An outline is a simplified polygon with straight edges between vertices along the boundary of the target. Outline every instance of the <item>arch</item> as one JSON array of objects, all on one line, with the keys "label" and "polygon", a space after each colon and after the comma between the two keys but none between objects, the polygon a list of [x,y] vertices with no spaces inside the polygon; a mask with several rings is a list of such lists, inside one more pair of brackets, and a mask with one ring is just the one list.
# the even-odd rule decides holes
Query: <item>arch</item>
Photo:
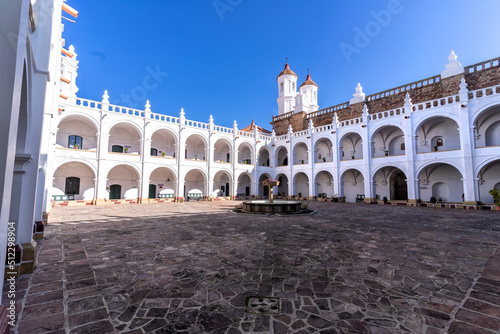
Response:
[{"label": "arch", "polygon": [[54,170],[56,170],[61,166],[68,163],[74,162],[83,164],[90,168],[94,174],[95,176],[97,173],[97,168],[88,161],[85,159],[81,159],[69,158],[71,159],[66,159],[62,161],[61,161],[57,164],[55,164],[55,166]]},{"label": "arch", "polygon": [[91,200],[94,198],[95,188],[95,182],[94,180],[96,176],[95,171],[89,164],[83,162],[71,161],[59,165],[55,170],[53,176],[53,185],[51,191],[51,195],[69,195],[66,191],[66,181],[68,177],[74,177],[79,178],[79,185],[76,193],[72,194],[74,200]]},{"label": "arch", "polygon": [[121,190],[120,199],[136,199],[140,197],[138,186],[139,186],[140,172],[133,164],[122,163],[111,167],[107,174],[107,190],[110,191],[110,185],[121,185]]},{"label": "arch", "polygon": [[274,193],[278,196],[282,196],[286,197],[290,195],[289,192],[289,181],[288,176],[284,173],[279,173],[276,177],[276,179],[280,181],[280,185],[275,188],[277,189],[274,189]]},{"label": "arch", "polygon": [[332,162],[333,160],[333,144],[332,140],[328,137],[321,137],[314,141],[314,154],[313,161],[317,163],[318,162]]},{"label": "arch", "polygon": [[310,196],[309,193],[309,181],[310,183],[309,177],[306,173],[302,172],[298,172],[294,174],[293,179],[293,191],[294,195],[296,195],[300,197],[304,197],[306,198]]},{"label": "arch", "polygon": [[339,136],[339,143],[343,143],[342,142],[345,138],[346,137],[352,134],[356,134],[360,136],[362,139],[363,135],[360,131],[353,129],[351,129],[347,132],[346,132]]},{"label": "arch", "polygon": [[231,173],[226,170],[219,170],[218,172],[214,174],[212,181],[213,183],[213,187],[214,191],[218,189],[220,189],[222,194],[222,196],[233,196],[232,176]]},{"label": "arch", "polygon": [[252,176],[250,173],[244,172],[238,176],[237,185],[237,196],[245,196],[247,197],[253,195],[252,192]]},{"label": "arch", "polygon": [[448,113],[442,113],[438,115],[430,115],[419,120],[415,123],[413,127],[414,131],[413,135],[417,135],[418,130],[422,125],[424,123],[435,118],[445,118],[449,119],[453,121],[458,125],[460,122],[460,118],[452,114]]},{"label": "arch", "polygon": [[298,142],[300,143],[296,143],[293,147],[293,163],[294,165],[307,164],[309,163],[309,153],[308,155],[309,150],[308,145],[303,142]]},{"label": "arch", "polygon": [[97,135],[99,127],[93,119],[84,115],[74,115],[68,115],[59,122],[56,137],[56,147],[65,148],[72,148],[68,141],[68,137],[73,136],[80,136],[82,139],[82,145],[78,148],[86,150],[97,150]]},{"label": "arch", "polygon": [[158,126],[153,129],[151,133],[150,139],[152,139],[153,135],[158,132],[161,131],[166,131],[171,135],[174,137],[176,143],[180,142],[179,141],[179,134],[175,130],[165,126]]},{"label": "arch", "polygon": [[335,196],[334,191],[334,178],[331,172],[327,170],[320,170],[315,174],[314,181],[316,184],[316,192],[315,196],[326,197],[331,197]]},{"label": "arch", "polygon": [[401,152],[401,143],[405,143],[405,135],[404,131],[400,126],[389,124],[382,124],[372,131],[372,133],[370,137],[370,141],[374,143],[373,146],[373,157],[391,156],[404,154],[404,152]]},{"label": "arch", "polygon": [[90,116],[86,114],[79,113],[73,112],[69,112],[63,114],[58,123],[57,126],[59,128],[61,123],[65,121],[69,118],[78,118],[86,120],[84,121],[89,121],[94,127],[96,131],[97,132],[99,128],[99,123],[97,120]]},{"label": "arch", "polygon": [[496,121],[487,128],[485,132],[485,146],[500,146],[500,120],[499,120],[497,121]]},{"label": "arch", "polygon": [[472,124],[477,126],[478,128],[482,124],[478,124],[478,122],[481,122],[480,118],[486,113],[488,113],[492,111],[496,108],[500,108],[500,105],[498,101],[494,101],[494,102],[489,103],[475,111],[471,118],[472,122]]},{"label": "arch", "polygon": [[196,194],[201,194],[202,197],[208,196],[208,190],[207,175],[203,169],[197,168],[191,168],[184,176],[184,187],[183,192],[184,196],[187,200],[191,199],[189,195]]},{"label": "arch", "polygon": [[[259,150],[258,160],[260,166],[272,166],[270,159],[271,157],[271,149],[267,146],[261,146]],[[264,154],[263,152],[264,150]]]},{"label": "arch", "polygon": [[407,172],[407,171],[405,167],[400,164],[396,164],[392,163],[389,165],[383,165],[375,166],[371,174],[371,180],[375,180],[374,179],[377,173],[381,170],[385,168],[392,168],[401,170],[406,176]]},{"label": "arch", "polygon": [[397,123],[391,122],[387,123],[380,123],[369,130],[371,130],[371,134],[370,137],[373,142],[374,135],[383,128],[388,127],[395,127],[402,131],[406,136],[404,127]]},{"label": "arch", "polygon": [[275,149],[276,154],[275,155],[275,164],[273,164],[277,167],[282,166],[286,166],[290,163],[289,158],[289,153],[287,147],[283,145],[282,145]]},{"label": "arch", "polygon": [[255,154],[254,153],[254,148],[252,144],[247,141],[243,141],[238,144],[238,155],[237,162],[240,164],[253,164],[255,163],[254,158]]},{"label": "arch", "polygon": [[183,152],[185,159],[200,160],[206,160],[206,154],[207,154],[206,150],[208,146],[208,142],[206,138],[202,135],[197,133],[193,133],[186,138],[184,152]]},{"label": "arch", "polygon": [[421,166],[416,169],[416,173],[414,174],[419,175],[422,171],[422,170],[435,164],[438,164],[449,165],[453,167],[458,170],[461,175],[462,179],[464,173],[462,168],[463,167],[458,164],[452,161],[435,160],[433,161],[427,162]]},{"label": "arch", "polygon": [[[108,152],[112,152],[112,147],[118,145],[123,146],[126,152],[124,153],[141,154],[142,147],[141,146],[142,132],[135,123],[127,121],[121,121],[116,123],[110,128],[108,132],[109,136],[108,147]],[[135,129],[135,134],[130,132],[130,128]]]},{"label": "arch", "polygon": [[340,192],[339,196],[344,197],[346,202],[356,203],[357,194],[363,195],[365,194],[364,187],[364,183],[366,179],[363,172],[356,168],[345,168],[340,174]]},{"label": "arch", "polygon": [[[441,115],[437,116],[433,116],[427,117],[419,122],[417,127],[415,127],[414,133],[417,137],[417,153],[428,153],[433,151],[452,150],[460,149],[460,142],[459,123],[454,116],[452,118],[448,115]],[[444,145],[438,148],[437,141],[439,138],[444,139]]]},{"label": "arch", "polygon": [[[150,154],[154,156],[154,153],[161,156],[165,156],[173,158],[177,157],[176,156],[176,146],[178,143],[178,138],[174,132],[167,128],[159,128],[152,133],[150,138],[151,142],[151,149]],[[152,151],[156,149],[156,152]]]},{"label": "arch", "polygon": [[375,193],[381,200],[384,196],[391,200],[408,200],[408,194],[407,179],[405,170],[397,166],[391,165],[386,165],[384,166],[379,166],[372,174],[372,179]]},{"label": "arch", "polygon": [[[433,161],[419,168],[416,173],[418,181],[420,179],[420,198],[427,200],[433,196],[437,198],[441,197],[444,202],[462,202],[463,200],[462,195],[464,194],[463,175],[462,171],[451,163],[437,162]],[[444,184],[442,185],[433,186],[438,183]],[[444,190],[448,189],[446,193]]]},{"label": "arch", "polygon": [[267,179],[271,178],[271,177],[268,173],[264,173],[260,175],[258,179],[258,186],[259,196],[260,196],[264,197],[269,196],[268,188],[263,186],[262,182]]},{"label": "arch", "polygon": [[223,138],[223,137],[216,140],[213,145],[213,153],[214,151],[213,158],[214,162],[223,162],[228,163],[232,162],[233,154],[233,146],[231,142],[226,138]]},{"label": "arch", "polygon": [[166,195],[171,195],[168,197],[176,197],[175,194],[176,190],[175,187],[175,183],[177,180],[177,176],[175,170],[168,166],[162,166],[156,168],[152,170],[147,179],[150,187],[153,185],[155,186],[155,190],[156,192],[155,197],[151,197],[151,193],[148,198],[155,198],[160,197]]},{"label": "arch", "polygon": [[108,130],[104,132],[107,132],[109,135],[111,131],[112,130],[118,126],[123,125],[123,124],[128,125],[135,129],[141,140],[143,138],[142,133],[143,135],[143,130],[134,122],[129,120],[120,118],[121,119],[117,122],[112,124],[111,125]]},{"label": "arch", "polygon": [[500,157],[496,157],[488,160],[482,163],[478,168],[476,173],[478,181],[478,190],[479,200],[482,202],[492,204],[494,203],[493,197],[488,192],[494,188],[495,188],[500,190]]},{"label": "arch", "polygon": [[340,160],[363,159],[363,142],[362,135],[355,131],[352,131],[343,135],[339,141],[341,147],[343,151],[339,152],[340,156]]}]

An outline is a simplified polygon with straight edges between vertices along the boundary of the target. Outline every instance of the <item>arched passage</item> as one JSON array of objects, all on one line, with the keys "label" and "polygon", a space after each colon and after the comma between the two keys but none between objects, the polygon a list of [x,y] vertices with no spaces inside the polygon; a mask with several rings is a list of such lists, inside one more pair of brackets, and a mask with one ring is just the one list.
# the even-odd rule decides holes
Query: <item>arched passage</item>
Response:
[{"label": "arched passage", "polygon": [[500,105],[497,105],[490,107],[480,113],[477,117],[474,122],[475,140],[475,144],[477,148],[481,147],[496,146],[500,146]]},{"label": "arched passage", "polygon": [[214,175],[213,182],[213,190],[220,190],[219,195],[220,196],[233,196],[232,191],[232,178],[230,174],[228,172],[224,171],[219,171]]},{"label": "arched passage", "polygon": [[112,168],[109,172],[107,176],[107,189],[109,193],[109,199],[135,199],[139,198],[138,185],[139,175],[135,168],[128,165],[119,165]]},{"label": "arched passage", "polygon": [[252,158],[252,148],[250,144],[245,142],[241,143],[238,147],[238,163],[243,164],[254,164],[254,162]]},{"label": "arched passage", "polygon": [[97,146],[97,134],[98,130],[94,122],[87,118],[82,116],[73,115],[65,118],[59,123],[56,139],[56,147],[73,149],[96,150]]},{"label": "arched passage", "polygon": [[271,177],[269,174],[265,173],[259,177],[258,186],[259,192],[259,196],[264,197],[270,196],[269,195],[269,191],[268,187],[266,187],[261,183],[265,180],[271,178]]},{"label": "arched passage", "polygon": [[214,162],[227,163],[231,163],[232,159],[231,154],[231,146],[229,142],[225,139],[220,139],[215,142],[214,147]]},{"label": "arched passage", "polygon": [[90,167],[83,163],[77,162],[68,162],[58,167],[54,174],[54,179],[51,194],[53,196],[66,195],[70,196],[74,200],[92,200],[94,197],[94,190],[95,182],[94,184],[95,173]]},{"label": "arched passage", "polygon": [[251,183],[252,183],[251,179],[251,175],[247,173],[243,173],[239,175],[238,179],[237,192],[237,196],[245,196],[247,197],[252,195],[251,188]]},{"label": "arched passage", "polygon": [[350,133],[346,134],[340,141],[342,149],[340,155],[340,160],[363,159],[362,139],[360,135],[356,133]]},{"label": "arched passage", "polygon": [[425,201],[429,201],[432,196],[436,197],[437,200],[441,199],[444,202],[464,202],[462,197],[464,193],[463,187],[462,174],[453,166],[443,163],[434,163],[425,167],[419,172],[418,177],[420,181],[420,198]]},{"label": "arched passage", "polygon": [[159,167],[154,170],[151,174],[149,178],[149,198],[175,198],[175,185],[176,177],[174,173],[169,168],[165,167]]},{"label": "arched passage", "polygon": [[478,174],[479,198],[480,202],[492,204],[494,203],[493,198],[488,192],[494,188],[500,190],[500,159],[490,162],[480,169]]},{"label": "arched passage", "polygon": [[280,196],[285,196],[283,197],[289,196],[289,192],[288,177],[284,174],[278,174],[276,178],[280,183],[281,184],[277,187],[277,191],[275,188],[275,194],[279,195]]},{"label": "arched passage", "polygon": [[333,197],[334,195],[334,184],[333,175],[328,171],[320,171],[320,172],[316,174],[315,180],[316,186],[316,196],[325,197]]},{"label": "arched passage", "polygon": [[270,151],[268,147],[262,147],[259,151],[259,165],[262,166],[270,166]]},{"label": "arched passage", "polygon": [[375,194],[379,196],[380,200],[381,198],[386,197],[391,200],[408,200],[408,195],[407,182],[405,173],[398,168],[393,166],[388,166],[380,168],[375,174],[373,178],[374,184],[374,188]]},{"label": "arched passage", "polygon": [[399,127],[391,125],[380,127],[375,133],[372,138],[373,143],[373,157],[392,156],[397,155],[401,155],[405,154],[405,150],[404,133]]},{"label": "arched passage", "polygon": [[283,166],[287,166],[288,164],[288,151],[286,147],[282,146],[281,146],[277,148],[276,153],[276,161],[275,166],[278,167]]},{"label": "arched passage", "polygon": [[305,198],[309,197],[309,179],[307,175],[304,173],[300,172],[296,174],[295,175],[293,179],[293,189],[294,195],[296,195],[300,197],[305,197]]},{"label": "arched passage", "polygon": [[341,194],[345,197],[345,201],[348,202],[355,203],[357,195],[364,195],[364,176],[359,170],[355,169],[348,169],[342,173],[340,184],[341,188]]},{"label": "arched passage", "polygon": [[456,150],[460,149],[460,143],[459,126],[453,119],[446,117],[431,117],[422,122],[418,127],[416,131],[417,138],[417,153],[424,153],[441,151]]},{"label": "arched passage", "polygon": [[304,143],[298,143],[294,146],[293,151],[293,164],[297,165],[304,164],[308,164],[308,149],[306,144]]},{"label": "arched passage", "polygon": [[141,154],[141,147],[140,143],[141,135],[136,126],[129,123],[123,122],[115,125],[110,129],[109,134],[109,143],[108,152],[118,153]]},{"label": "arched passage", "polygon": [[166,157],[175,158],[176,156],[175,149],[176,151],[176,146],[177,142],[175,137],[170,130],[164,129],[160,129],[155,131],[151,137],[151,150],[150,155],[155,156],[162,156]]},{"label": "arched passage", "polygon": [[186,175],[184,179],[184,197],[188,200],[199,199],[203,199],[204,196],[207,196],[207,182],[205,174],[201,170],[197,169],[191,169]]},{"label": "arched passage", "polygon": [[332,148],[333,144],[329,138],[322,138],[315,142],[315,154],[314,158],[316,163],[327,162],[332,162],[333,160],[333,155]]},{"label": "arched passage", "polygon": [[206,160],[206,146],[205,139],[199,135],[193,134],[187,138],[185,146],[185,159],[198,160]]}]

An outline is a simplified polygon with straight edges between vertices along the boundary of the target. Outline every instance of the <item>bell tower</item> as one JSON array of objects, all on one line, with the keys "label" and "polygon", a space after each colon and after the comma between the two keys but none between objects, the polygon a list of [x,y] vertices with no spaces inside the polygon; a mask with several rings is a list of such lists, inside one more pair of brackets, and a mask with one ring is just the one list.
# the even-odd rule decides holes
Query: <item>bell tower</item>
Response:
[{"label": "bell tower", "polygon": [[277,79],[279,92],[279,96],[277,100],[278,106],[278,115],[280,115],[293,111],[295,106],[295,97],[297,94],[297,80],[298,76],[291,70],[289,64],[287,62],[283,71],[278,75]]}]

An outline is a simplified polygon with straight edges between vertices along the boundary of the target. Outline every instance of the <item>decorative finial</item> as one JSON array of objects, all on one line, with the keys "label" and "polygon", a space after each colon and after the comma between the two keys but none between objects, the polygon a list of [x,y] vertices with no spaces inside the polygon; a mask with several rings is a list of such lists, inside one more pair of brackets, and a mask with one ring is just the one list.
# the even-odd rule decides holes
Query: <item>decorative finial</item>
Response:
[{"label": "decorative finial", "polygon": [[185,115],[184,108],[181,108],[180,116],[182,119]]},{"label": "decorative finial", "polygon": [[209,122],[212,123],[214,122],[213,116],[211,115],[210,114]]},{"label": "decorative finial", "polygon": [[288,57],[286,57],[286,64],[288,64]]},{"label": "decorative finial", "polygon": [[448,58],[449,62],[451,63],[457,60],[457,56],[454,51],[455,50],[451,50],[450,54]]},{"label": "decorative finial", "polygon": [[238,124],[237,124],[236,120],[234,120],[233,127],[233,128],[237,128]]},{"label": "decorative finial", "polygon": [[405,101],[405,105],[411,105],[412,100],[408,92],[407,91],[404,101]]},{"label": "decorative finial", "polygon": [[461,81],[460,86],[459,84],[460,90],[467,90],[468,84],[466,82],[465,78],[462,78]]},{"label": "decorative finial", "polygon": [[145,111],[147,112],[151,112],[151,106],[149,100],[147,100],[145,107]]},{"label": "decorative finial", "polygon": [[307,72],[308,70],[308,76],[310,73],[309,74],[310,70],[308,67]]},{"label": "decorative finial", "polygon": [[350,104],[358,103],[359,102],[363,102],[365,98],[365,94],[363,92],[362,87],[359,82],[358,83],[355,89],[355,94],[354,92],[353,97],[350,101]]},{"label": "decorative finial", "polygon": [[366,104],[365,102],[363,109],[362,108],[363,115],[367,116],[368,114],[369,116],[368,111],[369,110]]},{"label": "decorative finial", "polygon": [[109,103],[109,97],[108,92],[106,89],[102,97],[102,103],[110,104]]}]

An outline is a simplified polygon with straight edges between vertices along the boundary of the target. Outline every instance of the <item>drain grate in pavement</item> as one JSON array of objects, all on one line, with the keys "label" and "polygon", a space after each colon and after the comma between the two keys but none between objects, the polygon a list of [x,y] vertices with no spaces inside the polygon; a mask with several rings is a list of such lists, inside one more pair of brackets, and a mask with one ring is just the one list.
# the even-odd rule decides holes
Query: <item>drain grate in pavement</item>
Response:
[{"label": "drain grate in pavement", "polygon": [[247,313],[258,314],[275,315],[279,315],[280,311],[280,301],[278,297],[263,297],[256,296],[252,297],[247,297],[247,306],[246,311]]}]

